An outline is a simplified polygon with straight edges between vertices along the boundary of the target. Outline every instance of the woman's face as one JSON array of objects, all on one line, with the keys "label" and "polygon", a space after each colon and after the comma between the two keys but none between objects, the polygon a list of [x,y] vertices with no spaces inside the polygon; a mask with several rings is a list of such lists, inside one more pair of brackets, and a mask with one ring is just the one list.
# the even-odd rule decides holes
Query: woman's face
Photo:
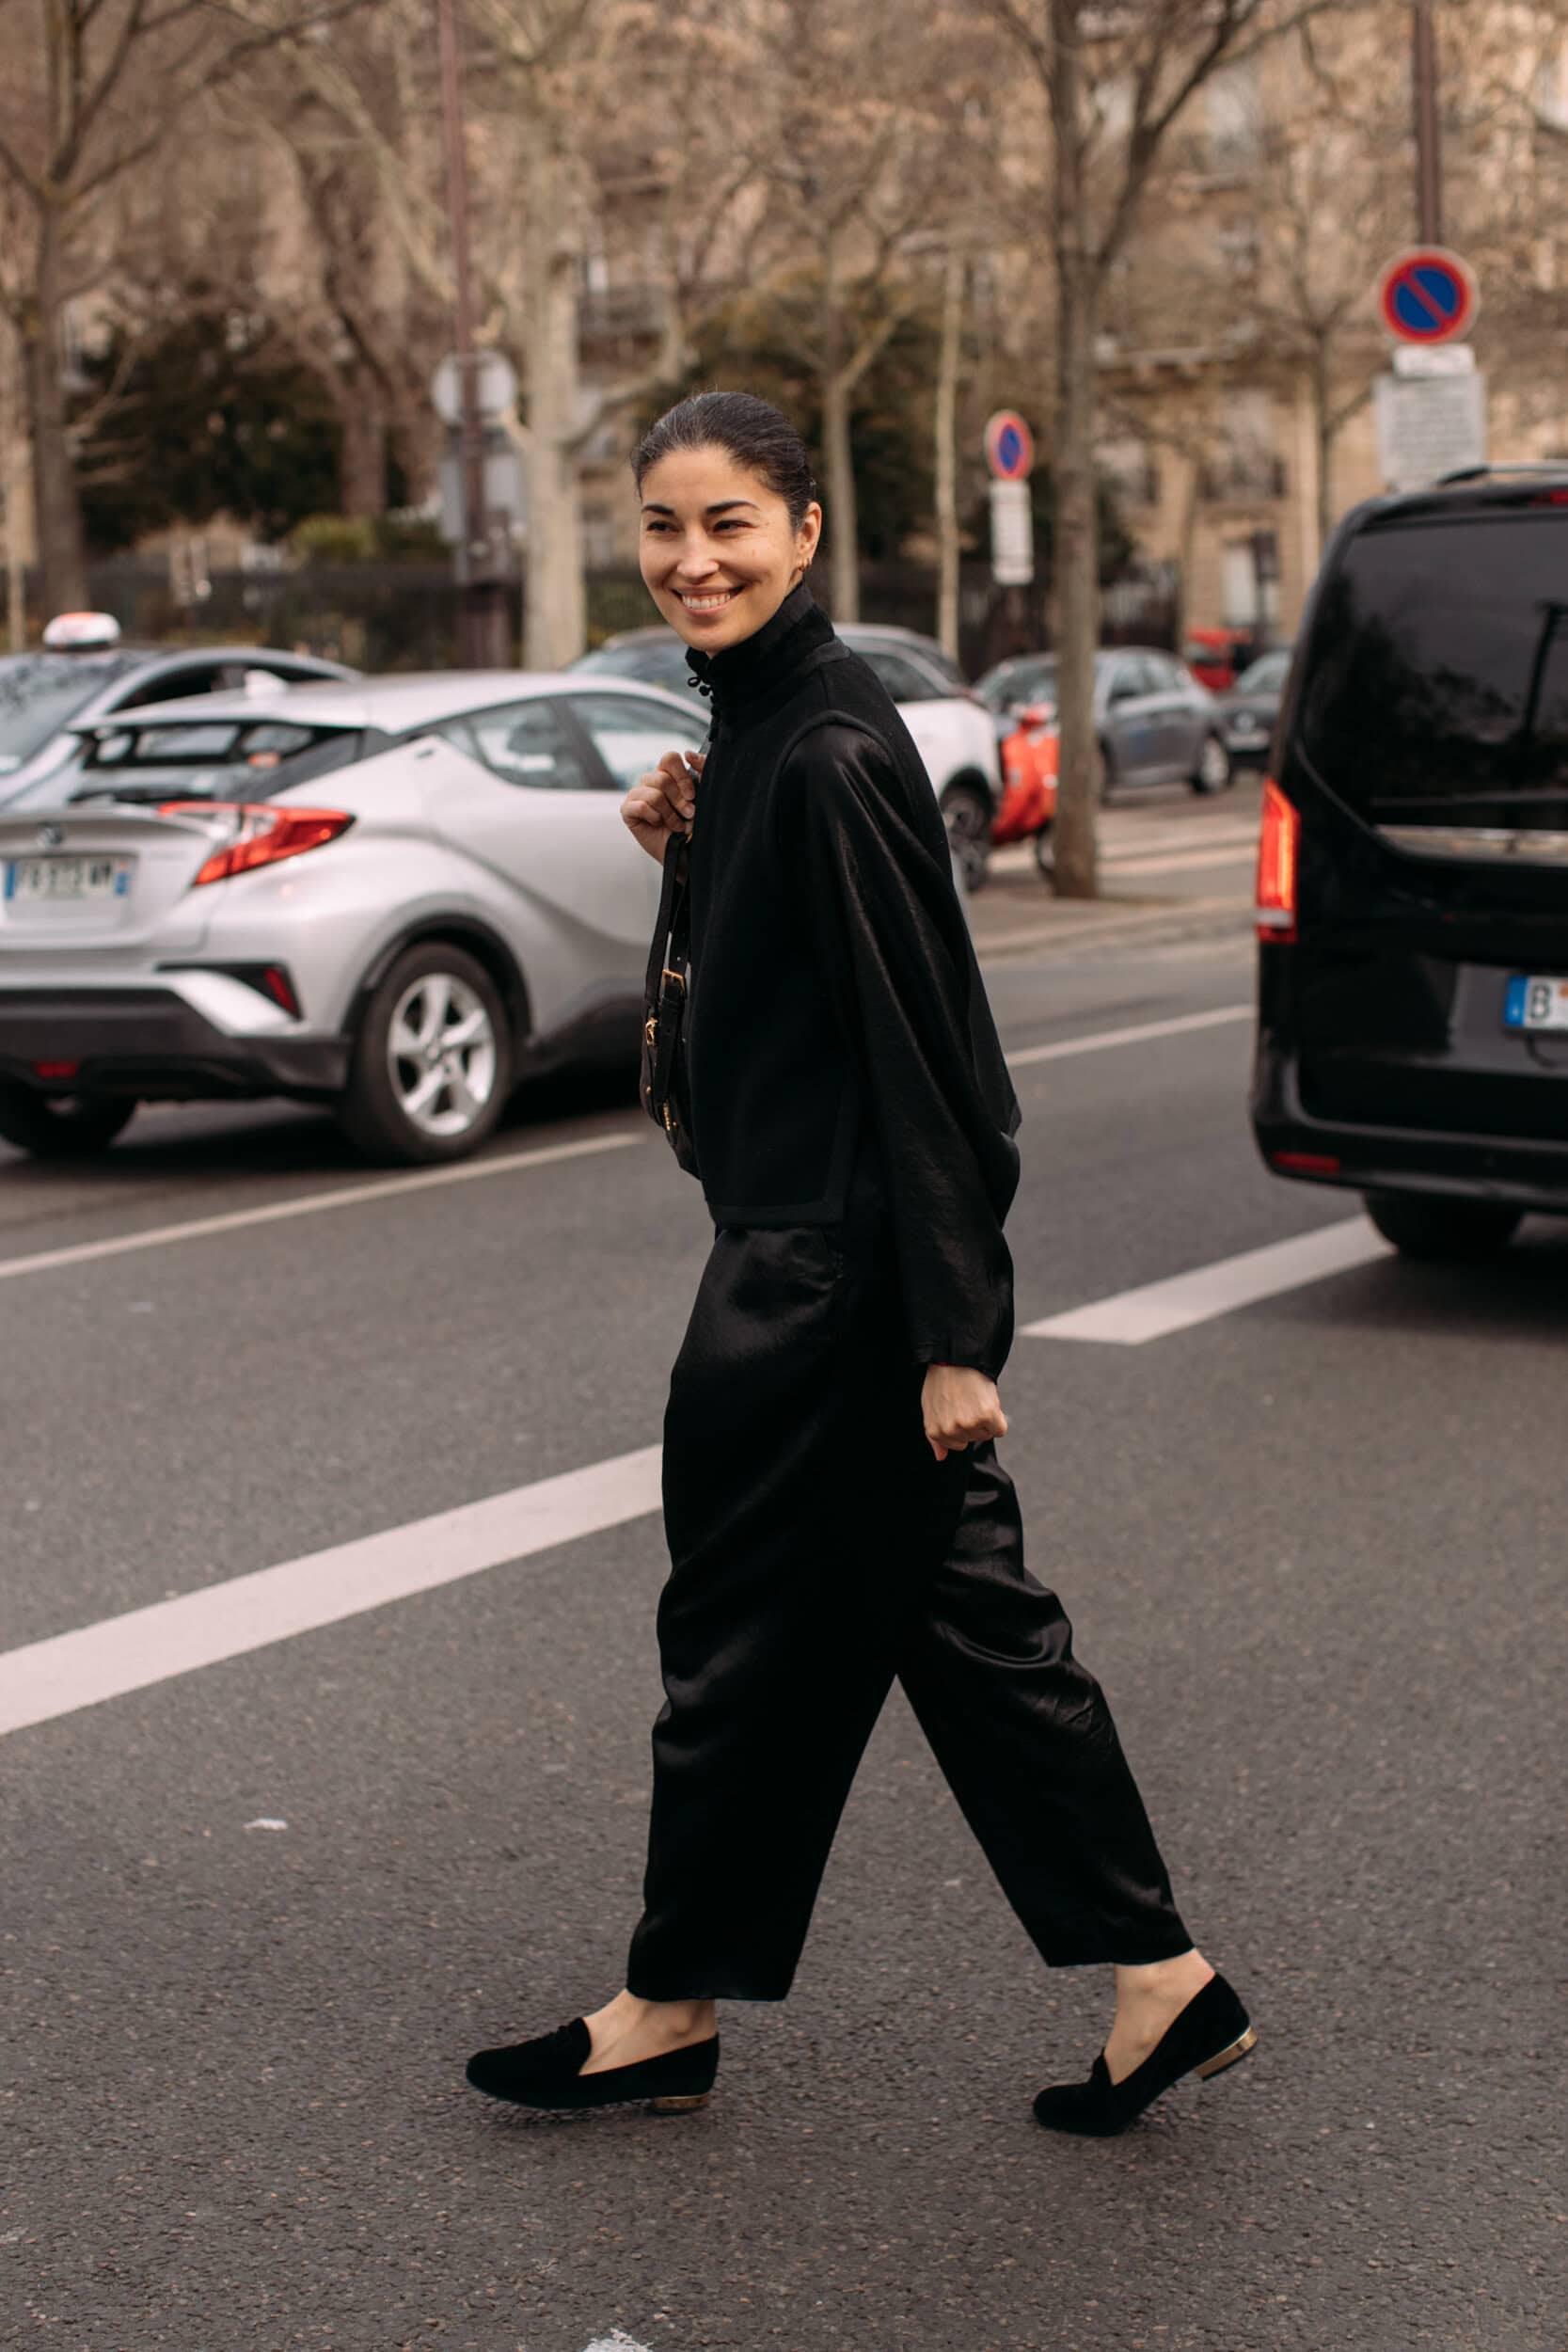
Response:
[{"label": "woman's face", "polygon": [[749,638],[773,614],[801,576],[818,542],[822,511],[813,502],[797,529],[784,499],[721,448],[672,452],[649,469],[642,482],[640,558],[642,576],[661,613],[689,646],[711,653]]}]

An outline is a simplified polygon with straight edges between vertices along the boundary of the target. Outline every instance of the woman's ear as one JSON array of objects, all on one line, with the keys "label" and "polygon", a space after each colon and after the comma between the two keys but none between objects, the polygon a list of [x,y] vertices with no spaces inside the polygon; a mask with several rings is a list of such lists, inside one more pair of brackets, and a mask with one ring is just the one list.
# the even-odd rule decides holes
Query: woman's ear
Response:
[{"label": "woman's ear", "polygon": [[819,504],[813,501],[806,510],[797,537],[797,561],[803,576],[810,568],[819,543],[822,521],[822,511]]}]

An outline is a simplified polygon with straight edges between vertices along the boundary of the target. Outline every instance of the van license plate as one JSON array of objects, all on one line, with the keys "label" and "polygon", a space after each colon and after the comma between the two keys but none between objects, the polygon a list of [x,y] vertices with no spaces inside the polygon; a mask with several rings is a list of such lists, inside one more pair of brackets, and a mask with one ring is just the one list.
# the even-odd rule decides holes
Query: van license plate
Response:
[{"label": "van license plate", "polygon": [[1516,975],[1509,979],[1505,1000],[1504,1025],[1516,1030],[1568,1030],[1568,978]]}]

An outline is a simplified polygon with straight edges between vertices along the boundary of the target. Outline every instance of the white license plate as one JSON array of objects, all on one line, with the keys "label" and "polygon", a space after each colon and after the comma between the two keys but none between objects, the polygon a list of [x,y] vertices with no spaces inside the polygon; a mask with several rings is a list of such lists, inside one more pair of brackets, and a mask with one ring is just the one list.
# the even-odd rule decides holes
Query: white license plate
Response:
[{"label": "white license plate", "polygon": [[10,860],[6,868],[5,896],[8,902],[24,904],[102,900],[126,897],[130,888],[131,859],[114,856],[62,855]]},{"label": "white license plate", "polygon": [[1514,1030],[1568,1030],[1568,978],[1532,976],[1514,976],[1509,979],[1505,999],[1504,1025]]}]

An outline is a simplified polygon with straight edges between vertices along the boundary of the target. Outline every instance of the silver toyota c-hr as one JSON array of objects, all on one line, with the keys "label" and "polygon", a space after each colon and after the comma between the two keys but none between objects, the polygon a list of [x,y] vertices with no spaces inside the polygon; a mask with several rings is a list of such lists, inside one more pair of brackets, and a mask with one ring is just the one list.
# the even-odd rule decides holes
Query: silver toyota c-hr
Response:
[{"label": "silver toyota c-hr", "polygon": [[684,697],[611,677],[494,673],[396,677],[166,702],[83,726],[71,762],[0,811],[0,1137],[37,1154],[82,1154],[112,1142],[141,1101],[285,1097],[327,1104],[366,1154],[393,1162],[439,1162],[469,1153],[492,1132],[518,1078],[570,1060],[634,1057],[643,970],[660,876],[619,820],[621,794],[668,750],[700,748],[704,721]]}]

